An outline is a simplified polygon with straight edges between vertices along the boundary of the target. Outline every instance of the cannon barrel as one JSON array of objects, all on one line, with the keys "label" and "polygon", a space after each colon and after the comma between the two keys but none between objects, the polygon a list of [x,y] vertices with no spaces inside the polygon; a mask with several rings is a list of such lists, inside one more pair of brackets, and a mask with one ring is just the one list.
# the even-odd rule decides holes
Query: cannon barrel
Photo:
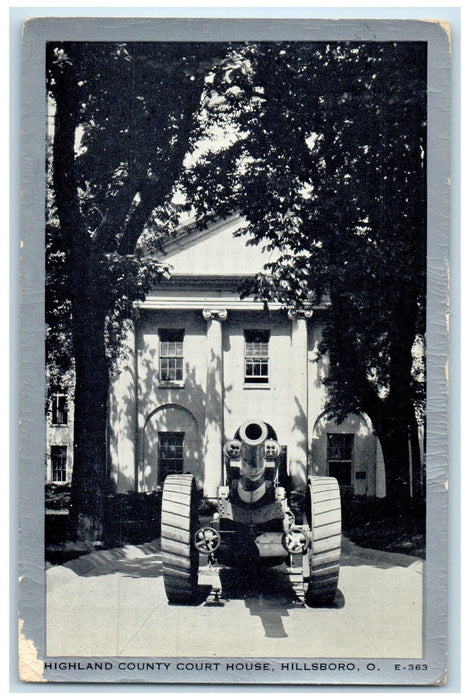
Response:
[{"label": "cannon barrel", "polygon": [[238,462],[239,470],[238,496],[246,503],[255,503],[261,499],[266,492],[265,470],[268,462],[272,465],[280,453],[280,448],[277,442],[275,433],[271,426],[261,420],[250,420],[243,423],[236,433],[235,439],[226,443],[224,451],[228,459],[234,459]]},{"label": "cannon barrel", "polygon": [[247,486],[247,482],[256,482],[264,475],[265,467],[264,462],[265,452],[264,445],[268,435],[268,430],[266,424],[260,421],[247,421],[239,428],[239,435],[241,442],[241,465],[240,470],[242,479]]}]

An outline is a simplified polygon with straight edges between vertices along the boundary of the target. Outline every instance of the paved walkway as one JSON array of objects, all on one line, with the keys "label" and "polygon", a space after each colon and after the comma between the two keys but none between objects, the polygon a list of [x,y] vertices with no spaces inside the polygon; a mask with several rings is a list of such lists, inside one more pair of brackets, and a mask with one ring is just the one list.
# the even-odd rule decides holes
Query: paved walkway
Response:
[{"label": "paved walkway", "polygon": [[211,586],[218,586],[218,574],[206,566],[201,568],[199,579],[202,600],[195,606],[168,606],[164,592],[161,558],[157,543],[93,553],[47,570],[47,652],[49,656],[89,656],[160,657],[171,656],[355,658],[421,657],[422,587],[422,561],[406,555],[392,554],[358,548],[343,537],[343,550],[338,592],[334,608],[314,609],[303,607],[285,567],[265,570],[256,581],[244,581],[230,569],[222,570],[220,575],[225,597],[220,605],[209,592]]}]

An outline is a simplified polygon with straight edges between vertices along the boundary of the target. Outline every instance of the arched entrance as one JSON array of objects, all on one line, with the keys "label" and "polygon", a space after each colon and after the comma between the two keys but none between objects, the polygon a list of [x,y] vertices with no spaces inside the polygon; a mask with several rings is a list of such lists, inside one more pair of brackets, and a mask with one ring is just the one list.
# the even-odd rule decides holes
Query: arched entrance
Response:
[{"label": "arched entrance", "polygon": [[343,422],[338,424],[333,420],[328,420],[326,413],[319,415],[314,427],[311,452],[313,473],[332,476],[337,479],[342,489],[351,490],[355,495],[380,496],[384,484],[383,461],[380,445],[374,433],[370,419],[364,414],[349,414]]},{"label": "arched entrance", "polygon": [[203,476],[202,452],[200,434],[197,422],[191,411],[183,406],[176,404],[165,404],[154,410],[146,419],[143,434],[143,461],[140,481],[142,490],[151,491],[162,485],[166,476],[171,473],[185,473],[190,472],[195,475],[198,486],[202,486]]}]

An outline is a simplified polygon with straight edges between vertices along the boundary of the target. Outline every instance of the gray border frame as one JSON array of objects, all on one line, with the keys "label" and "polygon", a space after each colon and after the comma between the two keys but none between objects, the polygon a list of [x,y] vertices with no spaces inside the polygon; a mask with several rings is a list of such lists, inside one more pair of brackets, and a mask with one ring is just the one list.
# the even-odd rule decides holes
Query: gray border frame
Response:
[{"label": "gray border frame", "polygon": [[[43,320],[44,298],[44,131],[45,121],[44,42],[53,38],[81,40],[213,40],[215,35],[220,40],[292,39],[301,40],[426,40],[429,45],[428,87],[429,100],[428,233],[428,427],[427,436],[428,462],[428,545],[425,572],[425,657],[432,670],[415,676],[402,672],[397,676],[393,669],[396,660],[363,660],[381,667],[359,678],[318,673],[315,677],[277,672],[273,682],[271,674],[253,673],[252,683],[274,683],[434,684],[443,682],[446,667],[447,563],[441,555],[447,548],[447,388],[448,333],[447,328],[450,195],[449,191],[450,57],[446,31],[439,25],[426,21],[374,20],[244,19],[222,20],[211,19],[59,18],[34,18],[26,23],[23,36],[22,74],[23,80],[21,175],[21,259],[19,347],[20,351],[19,372],[20,415],[19,432],[20,459],[19,510],[21,539],[19,543],[20,565],[20,616],[24,621],[23,633],[35,643],[40,659],[45,653],[44,604],[45,595],[42,516],[39,524],[33,514],[42,513],[43,483],[42,456],[45,452]],[[161,683],[237,683],[237,677],[226,676],[179,674],[159,677]],[[48,680],[110,682],[109,675],[50,672],[44,675]],[[111,679],[115,682],[156,682],[153,676],[135,678],[129,671]],[[272,663],[281,663],[284,659],[271,659]]]}]

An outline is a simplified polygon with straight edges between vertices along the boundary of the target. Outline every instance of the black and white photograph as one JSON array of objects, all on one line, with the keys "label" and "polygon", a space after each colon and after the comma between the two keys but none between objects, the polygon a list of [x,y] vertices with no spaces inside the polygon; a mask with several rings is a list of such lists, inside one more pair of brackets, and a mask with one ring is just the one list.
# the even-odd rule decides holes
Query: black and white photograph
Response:
[{"label": "black and white photograph", "polygon": [[[100,34],[87,19],[31,21],[24,48],[40,46],[42,83],[36,81],[43,169],[35,197],[42,200],[43,222],[26,217],[29,230],[39,231],[34,264],[42,273],[43,314],[36,311],[44,351],[39,349],[43,452],[33,455],[42,501],[36,557],[43,557],[43,598],[33,628],[26,618],[20,633],[20,680],[173,683],[444,684],[446,675],[445,588],[446,528],[436,531],[437,509],[446,516],[446,426],[435,418],[446,414],[446,267],[442,256],[430,281],[430,260],[447,246],[448,230],[433,205],[440,201],[446,219],[448,163],[448,104],[429,84],[448,75],[449,28],[438,22],[317,23],[298,37],[282,21],[275,34],[241,24],[218,33],[215,21],[181,27],[176,20],[156,23],[157,31],[127,31],[126,22]],[[436,171],[436,140],[444,149]],[[32,632],[42,614],[42,636]],[[428,619],[437,601],[441,616]]]}]

